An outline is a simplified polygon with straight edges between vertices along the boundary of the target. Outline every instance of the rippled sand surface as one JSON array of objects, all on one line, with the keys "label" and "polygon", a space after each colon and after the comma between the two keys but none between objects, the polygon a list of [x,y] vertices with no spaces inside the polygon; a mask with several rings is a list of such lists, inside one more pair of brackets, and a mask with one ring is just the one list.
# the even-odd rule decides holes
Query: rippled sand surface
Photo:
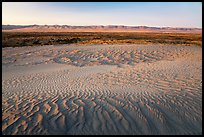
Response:
[{"label": "rippled sand surface", "polygon": [[168,134],[202,134],[202,48],[197,46],[145,45],[89,45],[85,46],[67,45],[61,46],[46,46],[34,47],[2,48],[2,130],[3,134],[30,134],[81,134],[85,135],[96,134]]}]

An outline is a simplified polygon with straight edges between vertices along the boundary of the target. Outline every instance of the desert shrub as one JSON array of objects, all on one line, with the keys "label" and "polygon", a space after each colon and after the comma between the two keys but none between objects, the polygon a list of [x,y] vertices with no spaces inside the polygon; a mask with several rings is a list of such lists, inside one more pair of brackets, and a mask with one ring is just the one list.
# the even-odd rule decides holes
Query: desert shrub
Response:
[{"label": "desert shrub", "polygon": [[34,39],[32,44],[36,44],[35,45],[37,44],[41,44],[39,39]]},{"label": "desert shrub", "polygon": [[52,32],[36,33],[25,32],[21,33],[13,32],[3,32],[2,35],[2,41],[3,47],[12,46],[19,46],[34,45],[67,44],[75,43],[80,44],[146,44],[151,43],[170,44],[181,45],[179,44],[186,45],[198,45],[202,46],[202,34],[180,33],[151,33],[129,32],[119,32],[121,33],[113,32],[57,32],[59,33]]}]

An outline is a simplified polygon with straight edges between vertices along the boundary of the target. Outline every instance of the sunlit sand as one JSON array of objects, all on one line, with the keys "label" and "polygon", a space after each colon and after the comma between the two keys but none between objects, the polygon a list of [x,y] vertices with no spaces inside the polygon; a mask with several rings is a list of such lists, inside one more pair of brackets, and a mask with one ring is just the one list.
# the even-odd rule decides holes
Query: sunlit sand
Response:
[{"label": "sunlit sand", "polygon": [[3,48],[2,51],[2,134],[90,134],[112,134],[116,135],[127,134],[134,135],[143,134],[202,134],[202,47],[198,46],[148,45],[88,45],[78,46],[74,45],[58,45],[29,47]]}]

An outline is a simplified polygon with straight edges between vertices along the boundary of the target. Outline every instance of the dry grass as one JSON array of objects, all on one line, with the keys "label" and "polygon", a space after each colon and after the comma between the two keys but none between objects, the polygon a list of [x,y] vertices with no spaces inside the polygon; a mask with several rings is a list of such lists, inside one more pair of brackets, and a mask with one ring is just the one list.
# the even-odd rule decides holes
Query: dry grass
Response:
[{"label": "dry grass", "polygon": [[2,43],[3,47],[17,47],[26,46],[45,45],[66,44],[73,44],[71,43],[79,44],[153,44],[151,43],[158,44],[164,44],[183,45],[188,46],[195,45],[202,46],[202,34],[194,33],[157,33],[135,32],[124,32],[120,33],[116,32],[45,32],[41,33],[31,32],[3,32],[2,35]]}]

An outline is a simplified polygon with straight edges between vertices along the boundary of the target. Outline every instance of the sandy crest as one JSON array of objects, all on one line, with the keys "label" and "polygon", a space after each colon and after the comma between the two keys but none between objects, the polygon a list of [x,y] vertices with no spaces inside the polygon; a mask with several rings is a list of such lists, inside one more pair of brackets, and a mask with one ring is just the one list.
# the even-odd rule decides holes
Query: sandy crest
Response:
[{"label": "sandy crest", "polygon": [[116,135],[127,134],[168,134],[202,134],[202,48],[197,46],[185,47],[154,45],[99,45],[85,46],[66,45],[62,46],[25,47],[19,48],[4,48],[2,54],[2,131],[4,135],[13,134],[79,134],[112,134]]}]

